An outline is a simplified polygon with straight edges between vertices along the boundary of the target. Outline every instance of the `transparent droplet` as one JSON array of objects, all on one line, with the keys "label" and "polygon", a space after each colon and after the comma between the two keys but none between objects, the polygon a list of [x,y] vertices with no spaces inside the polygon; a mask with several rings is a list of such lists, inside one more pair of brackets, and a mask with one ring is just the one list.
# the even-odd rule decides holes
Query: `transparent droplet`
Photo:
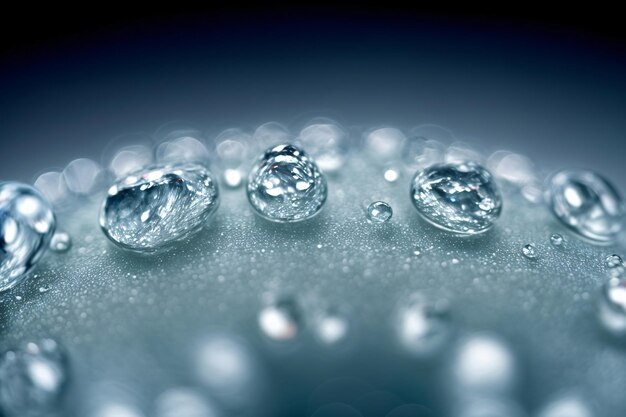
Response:
[{"label": "transparent droplet", "polygon": [[560,246],[562,245],[564,240],[562,235],[555,233],[550,236],[550,241],[553,246]]},{"label": "transparent droplet", "polygon": [[600,321],[604,328],[614,335],[620,337],[626,336],[626,279],[611,278],[607,283],[603,285],[598,302],[598,314]]},{"label": "transparent droplet", "polygon": [[325,178],[316,165],[303,151],[292,145],[280,145],[266,151],[251,170],[248,178],[247,191],[248,199],[257,214],[269,220],[277,222],[295,222],[305,220],[317,214],[324,205],[327,195],[327,186]]},{"label": "transparent droplet", "polygon": [[339,125],[330,121],[326,121],[328,122],[311,124],[302,129],[297,140],[298,144],[314,159],[322,171],[327,172],[334,172],[340,169],[344,162],[346,156],[348,143],[348,136],[346,131]]},{"label": "transparent droplet", "polygon": [[613,268],[625,265],[624,264],[623,259],[618,255],[617,254],[613,254],[608,256],[605,260],[606,267]]},{"label": "transparent droplet", "polygon": [[365,143],[366,149],[373,160],[380,163],[387,163],[398,160],[401,158],[406,137],[403,132],[398,129],[389,127],[385,127],[374,130],[368,133],[365,138]]},{"label": "transparent droplet", "polygon": [[487,166],[493,173],[495,177],[519,186],[523,186],[530,183],[537,181],[536,170],[532,162],[524,156],[507,151],[495,151],[488,159]]},{"label": "transparent droplet", "polygon": [[219,204],[219,194],[217,184],[208,170],[200,165],[187,164],[156,167],[129,175],[111,186],[101,210],[100,219],[101,227],[107,237],[121,247],[139,252],[151,252],[163,249],[172,243],[189,237],[197,232],[205,225],[215,212]]},{"label": "transparent droplet", "polygon": [[548,199],[553,213],[563,223],[584,237],[599,241],[612,241],[623,228],[624,215],[626,211],[621,197],[617,191],[606,179],[595,173],[583,170],[565,170],[557,173],[551,178]]},{"label": "transparent droplet", "polygon": [[490,228],[500,215],[502,204],[501,196],[490,173],[479,164],[469,163],[437,165],[426,168],[418,172],[412,181],[411,192],[413,203],[424,219],[442,229],[458,233],[469,234],[474,234],[483,232]]},{"label": "transparent droplet", "polygon": [[435,140],[430,140],[422,136],[409,135],[404,143],[402,151],[402,160],[407,168],[412,172],[418,169],[422,169],[432,165],[442,163],[444,159],[445,148],[443,144]]},{"label": "transparent droplet", "polygon": [[526,244],[522,246],[522,254],[527,258],[531,259],[536,258],[537,255],[535,246],[532,244]]},{"label": "transparent droplet", "polygon": [[66,184],[63,178],[63,173],[52,171],[40,175],[34,182],[34,187],[39,190],[44,197],[52,204],[55,206],[60,206],[67,202],[68,192]]},{"label": "transparent droplet", "polygon": [[38,342],[31,342],[16,350],[12,350],[3,354],[0,360],[0,408],[10,416],[30,417],[52,415],[61,400],[67,380],[67,363],[65,355],[53,339],[45,339]]},{"label": "transparent droplet", "polygon": [[426,295],[416,292],[398,305],[397,320],[397,330],[400,343],[408,352],[421,356],[432,355],[446,343],[451,334],[451,321],[448,301],[444,299],[429,299]]},{"label": "transparent droplet", "polygon": [[198,137],[190,136],[183,136],[170,139],[160,144],[156,150],[156,161],[160,164],[169,164],[192,163],[205,164],[209,158],[209,153],[205,145]]},{"label": "transparent droplet", "polygon": [[38,261],[46,250],[54,233],[56,222],[52,207],[36,189],[25,184],[9,182],[2,182],[0,186],[0,292],[8,289],[18,284]]},{"label": "transparent droplet", "polygon": [[269,338],[276,341],[287,341],[292,340],[297,336],[300,331],[300,315],[299,308],[293,300],[286,298],[276,301],[265,307],[259,312],[258,321],[262,333]]},{"label": "transparent droplet", "polygon": [[69,234],[65,232],[59,232],[54,233],[50,242],[50,249],[56,252],[65,252],[69,250],[71,246],[71,238]]},{"label": "transparent droplet", "polygon": [[218,413],[214,405],[210,403],[204,395],[194,389],[181,387],[170,389],[160,394],[156,400],[156,417],[217,417]]},{"label": "transparent droplet", "polygon": [[98,187],[102,185],[103,177],[103,172],[101,166],[96,162],[92,160],[84,158],[80,158],[69,163],[63,171],[63,177],[68,190],[73,193],[79,195],[89,195],[98,189]]},{"label": "transparent droplet", "polygon": [[392,216],[393,212],[391,206],[387,203],[383,201],[377,201],[368,205],[366,210],[366,214],[368,222],[373,223],[384,223],[390,220]]},{"label": "transparent droplet", "polygon": [[258,150],[263,150],[277,146],[281,144],[293,141],[293,136],[285,126],[277,122],[267,122],[256,129],[252,138]]},{"label": "transparent droplet", "polygon": [[122,148],[114,155],[109,165],[109,169],[116,178],[121,178],[133,172],[146,168],[152,164],[153,160],[152,150],[146,146],[140,145],[134,145]]},{"label": "transparent droplet", "polygon": [[215,150],[217,160],[215,161],[217,165],[224,169],[233,169],[240,168],[249,158],[248,153],[250,149],[251,136],[240,129],[236,128],[231,128],[223,131],[216,137],[215,141],[217,144]]}]

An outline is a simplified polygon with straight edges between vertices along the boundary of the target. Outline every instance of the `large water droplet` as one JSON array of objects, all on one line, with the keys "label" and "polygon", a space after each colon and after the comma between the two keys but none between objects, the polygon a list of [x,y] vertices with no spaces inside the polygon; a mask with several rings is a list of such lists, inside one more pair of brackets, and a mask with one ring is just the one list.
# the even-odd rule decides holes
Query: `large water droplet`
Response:
[{"label": "large water droplet", "polygon": [[27,273],[36,263],[47,249],[55,229],[55,217],[51,206],[37,190],[30,186],[17,183],[5,182],[0,184],[0,291],[6,290],[14,286],[24,279]]},{"label": "large water droplet", "polygon": [[292,145],[280,145],[266,151],[252,169],[248,178],[247,191],[248,199],[257,214],[269,220],[277,222],[295,222],[305,220],[317,214],[324,204],[327,196],[327,186],[325,178],[316,165],[303,151]]},{"label": "large water droplet", "polygon": [[423,294],[417,293],[412,295],[405,301],[400,303],[398,310],[398,319],[397,326],[398,336],[401,343],[408,351],[419,356],[423,356],[432,354],[442,347],[449,337],[451,332],[451,325],[449,311],[449,303],[444,299],[429,299]]},{"label": "large water droplet", "polygon": [[390,220],[392,216],[393,212],[391,206],[387,203],[383,201],[377,201],[368,205],[366,210],[366,214],[368,222],[373,223],[384,223]]},{"label": "large water droplet", "polygon": [[411,192],[413,203],[422,217],[437,227],[453,232],[467,234],[474,234],[483,232],[490,228],[500,215],[502,203],[501,196],[491,175],[487,170],[478,164],[469,162],[460,164],[454,164],[434,165],[418,172],[412,181]]},{"label": "large water droplet", "polygon": [[595,173],[583,170],[563,170],[551,177],[548,198],[552,211],[560,221],[584,237],[600,241],[612,241],[623,228],[624,215],[626,211],[621,197],[615,188],[606,179]]},{"label": "large water droplet", "polygon": [[100,224],[107,237],[121,247],[136,251],[149,252],[160,250],[174,242],[187,238],[201,229],[215,212],[219,204],[219,196],[217,184],[209,171],[202,166],[193,164],[161,166],[132,174],[114,184],[109,190],[100,214]]},{"label": "large water droplet", "polygon": [[294,339],[298,334],[300,330],[300,313],[298,307],[294,301],[288,298],[280,299],[263,308],[259,313],[258,317],[258,321],[261,331],[269,338],[276,341],[288,341]]},{"label": "large water droplet", "polygon": [[619,337],[626,336],[626,280],[622,279],[613,278],[603,285],[598,303],[598,316],[602,325],[606,329],[612,334]]},{"label": "large water droplet", "polygon": [[10,416],[30,417],[52,415],[60,400],[67,380],[67,366],[65,356],[55,341],[50,339],[45,339],[37,343],[33,342],[26,344],[23,348],[6,352],[0,360],[0,408]]},{"label": "large water droplet", "polygon": [[342,166],[346,155],[347,139],[347,132],[337,124],[329,121],[328,122],[312,124],[302,129],[297,140],[298,144],[302,146],[324,172],[333,172],[338,170]]}]

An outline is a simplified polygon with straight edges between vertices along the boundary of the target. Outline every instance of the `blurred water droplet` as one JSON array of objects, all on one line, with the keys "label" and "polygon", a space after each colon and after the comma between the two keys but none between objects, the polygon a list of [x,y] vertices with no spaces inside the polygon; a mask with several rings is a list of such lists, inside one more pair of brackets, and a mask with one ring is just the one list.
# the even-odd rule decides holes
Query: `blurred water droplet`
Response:
[{"label": "blurred water droplet", "polygon": [[393,212],[391,206],[387,203],[383,201],[377,201],[368,205],[366,211],[366,215],[368,222],[377,224],[384,223],[388,221],[392,218]]},{"label": "blurred water droplet", "polygon": [[248,199],[257,214],[269,220],[277,222],[295,222],[309,219],[319,212],[325,203],[327,195],[327,186],[325,178],[316,165],[303,151],[292,145],[280,145],[266,151],[251,170],[248,179],[247,189]]},{"label": "blurred water droplet", "polygon": [[2,182],[0,186],[0,292],[8,289],[16,285],[23,280],[31,269],[39,260],[47,248],[55,230],[56,222],[52,207],[36,189],[24,184],[8,182]]},{"label": "blurred water droplet", "polygon": [[489,229],[500,215],[502,204],[501,196],[491,175],[487,170],[475,163],[464,163],[462,164],[435,165],[418,172],[412,181],[411,192],[413,203],[422,217],[432,224],[442,229],[458,233],[469,234],[481,233]]},{"label": "blurred water droplet", "polygon": [[237,188],[241,186],[243,182],[243,173],[238,169],[226,169],[223,173],[223,181],[225,185],[229,188]]},{"label": "blurred water droplet", "polygon": [[322,171],[327,172],[334,172],[340,169],[345,161],[348,143],[348,136],[346,131],[337,123],[328,120],[323,123],[316,123],[306,126],[300,133],[297,142],[316,162]]},{"label": "blurred water droplet", "polygon": [[200,165],[181,165],[157,167],[130,175],[114,184],[109,190],[100,214],[100,225],[106,236],[118,245],[124,248],[137,251],[152,252],[162,249],[174,242],[187,238],[199,231],[214,214],[219,204],[219,195],[217,185],[210,172]]},{"label": "blurred water droplet", "polygon": [[334,311],[328,311],[318,315],[316,319],[316,335],[321,342],[327,345],[335,345],[340,343],[346,339],[350,328],[348,320],[345,316]]},{"label": "blurred water droplet", "polygon": [[68,251],[71,246],[71,238],[69,234],[65,232],[56,232],[52,237],[50,244],[50,249],[56,252],[64,252]]},{"label": "blurred water droplet", "polygon": [[88,195],[96,191],[101,186],[104,179],[103,176],[103,171],[100,165],[96,162],[92,160],[84,158],[80,158],[69,163],[63,171],[63,177],[68,190],[75,194],[83,196]]},{"label": "blurred water droplet", "polygon": [[598,315],[600,322],[606,330],[615,336],[621,337],[626,335],[626,280],[616,278],[612,278],[602,286],[598,303]]},{"label": "blurred water droplet", "polygon": [[532,162],[527,158],[521,155],[505,151],[497,151],[488,158],[487,166],[493,173],[495,177],[509,182],[516,185],[521,186],[537,181],[536,170]]},{"label": "blurred water droplet", "polygon": [[444,162],[450,164],[457,164],[465,162],[470,162],[481,163],[484,159],[480,153],[467,144],[459,142],[455,142],[446,149],[444,157]]},{"label": "blurred water droplet", "polygon": [[553,246],[560,246],[562,245],[564,240],[561,234],[555,233],[550,236],[550,241]]},{"label": "blurred water droplet", "polygon": [[145,168],[152,164],[153,161],[152,150],[146,146],[140,145],[134,145],[122,148],[114,155],[109,165],[109,169],[116,178],[121,178],[131,173]]},{"label": "blurred water droplet", "polygon": [[224,169],[229,169],[240,168],[249,158],[249,153],[251,141],[251,136],[242,130],[237,128],[231,128],[223,131],[215,138],[216,145],[217,143],[215,150],[217,158],[216,163]]},{"label": "blurred water droplet", "polygon": [[388,168],[384,170],[383,176],[386,181],[390,183],[394,183],[399,179],[400,175],[400,171],[395,168],[391,167]]},{"label": "blurred water droplet", "polygon": [[537,254],[535,246],[532,244],[526,244],[522,246],[522,254],[527,258],[532,259],[536,258]]},{"label": "blurred water droplet", "polygon": [[169,164],[190,163],[205,164],[209,158],[209,154],[207,148],[201,140],[195,137],[189,136],[174,138],[159,145],[156,150],[156,161],[160,164]]},{"label": "blurred water droplet", "polygon": [[401,157],[406,137],[403,132],[395,128],[387,127],[385,128],[379,128],[368,133],[365,138],[365,143],[366,149],[373,160],[380,163],[387,163],[401,159]]},{"label": "blurred water droplet", "polygon": [[194,389],[188,388],[172,388],[160,394],[156,400],[155,408],[156,410],[156,417],[215,417],[219,415],[214,405],[209,402],[207,398]]},{"label": "blurred water droplet", "polygon": [[42,174],[35,180],[34,185],[50,203],[56,206],[62,206],[66,201],[68,197],[68,192],[67,187],[63,178],[63,174],[59,172],[53,171]]},{"label": "blurred water droplet", "polygon": [[537,417],[594,417],[594,414],[589,404],[587,403],[579,396],[575,394],[564,394],[552,400],[540,410]]},{"label": "blurred water droplet", "polygon": [[277,146],[284,143],[288,143],[293,141],[294,137],[285,126],[277,122],[268,122],[263,124],[256,129],[253,136],[253,140],[258,150],[263,150]]},{"label": "blurred water droplet", "polygon": [[447,342],[451,334],[451,321],[448,301],[444,299],[430,299],[420,293],[416,293],[399,303],[397,311],[397,330],[400,343],[408,352],[420,356],[426,356],[434,354]]},{"label": "blurred water droplet", "polygon": [[45,339],[36,343],[30,342],[20,349],[9,351],[3,354],[0,360],[0,408],[10,416],[23,417],[53,415],[60,402],[67,380],[67,365],[65,356],[55,341],[51,339]]},{"label": "blurred water droplet", "polygon": [[538,204],[542,202],[544,193],[543,190],[539,184],[532,182],[521,187],[521,193],[524,199],[533,204]]},{"label": "blurred water droplet", "polygon": [[269,305],[264,307],[259,313],[258,317],[258,321],[260,328],[264,335],[273,340],[278,341],[286,341],[293,340],[299,334],[301,325],[299,308],[293,300],[287,298],[283,298],[276,301]]},{"label": "blurred water droplet", "polygon": [[525,417],[526,415],[517,403],[507,398],[488,398],[478,397],[476,398],[472,398],[467,401],[463,401],[458,407],[459,411],[453,417]]},{"label": "blurred water droplet", "polygon": [[565,170],[557,173],[551,178],[548,198],[552,211],[560,221],[584,237],[599,241],[612,241],[623,228],[624,215],[626,211],[621,197],[615,188],[607,180],[595,173],[583,170]]},{"label": "blurred water droplet", "polygon": [[442,163],[444,159],[445,147],[443,144],[435,140],[430,140],[422,136],[411,134],[405,140],[402,150],[402,161],[411,173],[418,169],[422,169],[432,165]]}]

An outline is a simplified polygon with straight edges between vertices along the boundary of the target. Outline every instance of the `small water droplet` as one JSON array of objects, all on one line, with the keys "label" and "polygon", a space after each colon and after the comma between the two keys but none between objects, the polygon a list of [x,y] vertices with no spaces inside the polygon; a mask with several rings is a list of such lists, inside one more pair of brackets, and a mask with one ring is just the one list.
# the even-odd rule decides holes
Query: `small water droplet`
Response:
[{"label": "small water droplet", "polygon": [[391,206],[387,203],[383,201],[377,201],[368,205],[366,212],[367,220],[371,223],[384,223],[390,220],[392,216],[393,212]]},{"label": "small water droplet", "polygon": [[49,288],[44,287],[40,287],[39,290],[40,293],[45,293],[45,292],[49,291]]},{"label": "small water droplet", "polygon": [[229,188],[236,188],[240,187],[243,181],[243,177],[242,172],[238,169],[226,169],[223,173],[223,181],[225,185]]},{"label": "small water droplet", "polygon": [[469,234],[481,233],[489,229],[500,215],[502,203],[500,194],[490,173],[480,165],[470,162],[461,164],[434,165],[418,172],[412,181],[411,194],[414,205],[423,218],[432,224],[442,229],[458,233]]},{"label": "small water droplet", "polygon": [[24,184],[9,182],[0,183],[0,292],[9,289],[22,281],[30,270],[39,260],[47,248],[54,233],[56,222],[52,207],[36,189]]},{"label": "small water droplet", "polygon": [[390,183],[394,183],[398,180],[400,176],[400,172],[396,169],[392,167],[388,168],[384,171],[383,176],[386,181]]},{"label": "small water droplet", "polygon": [[258,321],[261,331],[269,338],[276,341],[287,341],[292,340],[297,336],[300,331],[300,314],[299,309],[295,302],[287,297],[276,301],[265,307],[259,312]]},{"label": "small water droplet", "polygon": [[535,246],[532,244],[526,244],[522,246],[522,253],[526,258],[530,259],[534,259],[537,255]]},{"label": "small water droplet", "polygon": [[21,416],[30,416],[51,415],[59,403],[66,384],[67,376],[66,357],[53,339],[45,339],[37,343],[31,342],[19,349],[9,351],[3,354],[0,360],[0,408],[10,415]]},{"label": "small water droplet", "polygon": [[372,159],[377,162],[382,163],[388,163],[397,160],[401,158],[404,144],[406,137],[403,132],[395,128],[388,127],[384,128],[380,128],[369,132],[365,138],[365,143],[366,149]]},{"label": "small water droplet", "polygon": [[550,236],[550,241],[553,246],[560,246],[562,245],[564,240],[562,235],[555,233]]},{"label": "small water droplet", "polygon": [[326,345],[335,345],[345,340],[349,330],[349,322],[344,316],[332,311],[330,311],[319,315],[316,321],[316,333],[319,340]]},{"label": "small water droplet", "polygon": [[399,304],[398,313],[397,331],[400,343],[410,352],[419,356],[426,356],[435,353],[446,342],[450,335],[451,331],[451,325],[448,300],[442,299],[429,299],[424,294],[416,293],[410,296]]},{"label": "small water droplet", "polygon": [[15,296],[16,301],[20,301],[24,298],[22,296],[18,295]]},{"label": "small water droplet", "polygon": [[300,146],[314,159],[322,171],[327,172],[334,172],[340,169],[345,161],[348,143],[348,136],[346,131],[338,124],[329,120],[322,120],[322,123],[316,123],[308,125],[301,131],[297,141]]},{"label": "small water droplet", "polygon": [[624,216],[626,212],[622,198],[612,184],[596,173],[583,170],[563,170],[551,177],[548,198],[553,213],[561,222],[584,237],[594,240],[603,241],[612,241],[622,229]]},{"label": "small water droplet", "polygon": [[626,280],[622,279],[613,278],[603,285],[598,302],[598,316],[601,323],[605,329],[615,336],[621,337],[626,336]]},{"label": "small water droplet", "polygon": [[620,256],[616,254],[613,254],[606,257],[605,262],[606,266],[610,268],[616,268],[614,267],[624,266],[624,264],[623,260]]},{"label": "small water droplet", "polygon": [[161,166],[132,174],[117,182],[110,188],[101,210],[100,219],[101,228],[109,239],[121,247],[135,251],[152,252],[163,249],[172,243],[189,237],[199,231],[214,214],[219,204],[219,195],[217,185],[210,172],[200,165],[186,164],[185,165]]},{"label": "small water droplet", "polygon": [[248,160],[251,141],[251,136],[247,133],[237,128],[231,128],[225,130],[219,134],[215,140],[217,144],[215,149],[215,153],[217,158],[215,162],[220,167],[224,169],[236,169],[241,167]]},{"label": "small water droplet", "polygon": [[261,157],[251,171],[248,178],[247,190],[248,200],[257,214],[271,221],[280,222],[296,222],[311,218],[321,210],[327,198],[327,186],[325,178],[316,165],[304,152],[295,146],[286,144],[277,146],[266,151]]},{"label": "small water droplet", "polygon": [[56,252],[65,252],[69,250],[71,246],[71,238],[69,234],[65,232],[55,232],[50,242],[50,249]]}]

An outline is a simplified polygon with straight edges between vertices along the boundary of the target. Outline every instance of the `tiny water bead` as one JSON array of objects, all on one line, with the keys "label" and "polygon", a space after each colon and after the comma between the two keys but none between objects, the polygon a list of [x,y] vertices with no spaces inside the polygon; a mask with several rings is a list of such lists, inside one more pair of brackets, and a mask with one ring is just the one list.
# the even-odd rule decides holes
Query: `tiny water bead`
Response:
[{"label": "tiny water bead", "polygon": [[476,234],[488,230],[501,214],[502,200],[492,175],[483,167],[473,162],[465,163],[436,165],[423,169],[416,174],[411,184],[411,196],[414,205],[423,218],[434,225],[445,230],[463,234]]},{"label": "tiny water bead", "polygon": [[611,278],[602,288],[598,303],[598,317],[603,327],[608,331],[615,336],[621,337],[626,336],[626,279]]},{"label": "tiny water bead", "polygon": [[555,233],[550,236],[550,241],[552,245],[557,247],[562,245],[564,240],[562,235]]},{"label": "tiny water bead", "polygon": [[132,174],[111,186],[102,207],[100,217],[100,225],[106,236],[117,245],[130,250],[142,252],[153,252],[163,249],[172,243],[189,237],[199,231],[215,213],[219,204],[219,194],[217,184],[210,172],[202,166],[193,164],[159,166]]},{"label": "tiny water bead", "polygon": [[26,273],[37,263],[47,248],[55,230],[56,222],[52,207],[44,197],[33,187],[19,183],[5,182],[0,184],[0,292],[8,289],[16,285],[26,277]]},{"label": "tiny water bead", "polygon": [[65,232],[55,232],[50,242],[50,249],[56,252],[65,252],[69,250],[71,246],[71,238],[69,234]]},{"label": "tiny water bead", "polygon": [[584,170],[564,170],[557,173],[550,179],[547,199],[554,214],[561,222],[586,238],[599,241],[613,241],[622,229],[624,217],[626,210],[621,197],[612,184],[596,173]]},{"label": "tiny water bead", "polygon": [[533,259],[536,258],[537,254],[535,246],[532,244],[526,244],[522,246],[522,253],[525,257],[529,259]]},{"label": "tiny water bead", "polygon": [[614,268],[616,267],[623,266],[624,264],[623,260],[620,255],[615,254],[613,254],[608,256],[605,260],[606,266],[610,268]]},{"label": "tiny water bead", "polygon": [[384,223],[388,221],[392,218],[393,212],[392,207],[387,203],[383,201],[377,201],[368,205],[366,210],[366,214],[368,222],[373,223]]},{"label": "tiny water bead", "polygon": [[0,409],[9,417],[29,417],[55,415],[54,411],[61,399],[67,380],[67,359],[57,343],[51,339],[45,339],[36,343],[32,342],[28,343],[22,348],[5,352],[0,360]]},{"label": "tiny water bead", "polygon": [[259,326],[263,334],[270,339],[277,341],[288,341],[294,339],[300,331],[300,314],[299,309],[295,302],[289,298],[284,298],[276,301],[266,306],[259,312],[258,321]]},{"label": "tiny water bead", "polygon": [[267,150],[261,157],[252,169],[248,177],[247,190],[248,200],[257,214],[268,220],[276,222],[297,222],[311,218],[321,210],[327,198],[327,185],[326,180],[313,160],[308,157],[302,150],[293,145],[283,144]]}]

